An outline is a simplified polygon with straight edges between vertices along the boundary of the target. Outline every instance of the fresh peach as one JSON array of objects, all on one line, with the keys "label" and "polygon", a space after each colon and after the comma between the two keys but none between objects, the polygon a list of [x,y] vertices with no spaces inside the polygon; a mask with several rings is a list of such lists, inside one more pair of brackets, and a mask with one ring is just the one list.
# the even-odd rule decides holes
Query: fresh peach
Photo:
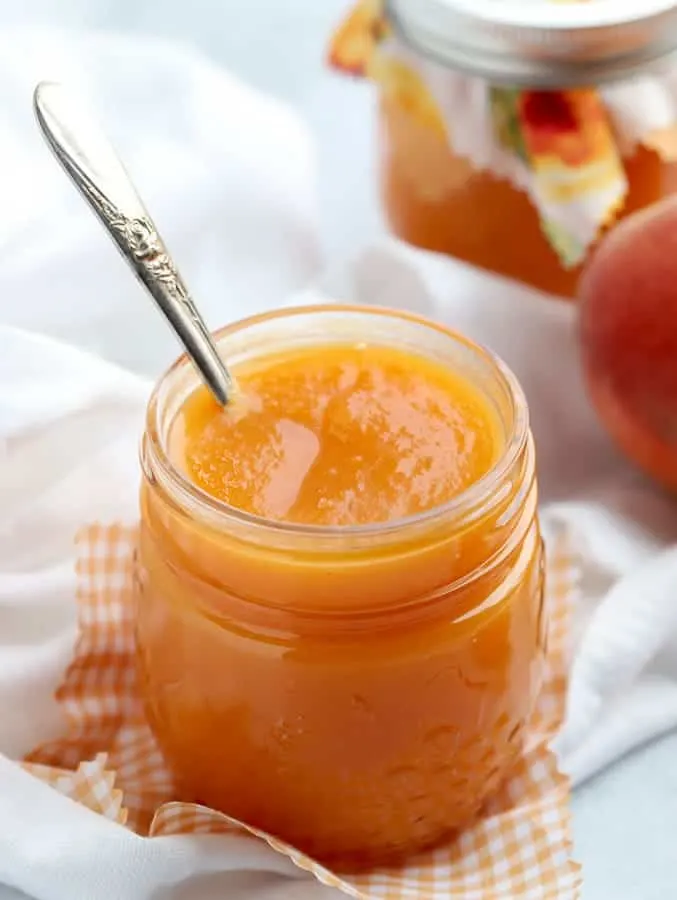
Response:
[{"label": "fresh peach", "polygon": [[629,217],[617,226],[602,240],[582,276],[579,287],[582,357],[589,394],[605,427],[628,457],[665,486],[677,491],[677,198],[673,197]]}]

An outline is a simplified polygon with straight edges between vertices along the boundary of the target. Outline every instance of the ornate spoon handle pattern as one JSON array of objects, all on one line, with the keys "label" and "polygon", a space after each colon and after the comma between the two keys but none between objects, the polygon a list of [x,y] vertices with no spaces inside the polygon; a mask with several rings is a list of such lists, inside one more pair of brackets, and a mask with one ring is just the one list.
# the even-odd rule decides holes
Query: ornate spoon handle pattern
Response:
[{"label": "ornate spoon handle pattern", "polygon": [[116,153],[90,114],[83,110],[60,84],[42,83],[35,89],[34,106],[37,120],[48,144],[59,162],[114,240],[121,253],[163,313],[217,401],[224,406],[229,401],[234,387],[232,376],[218,354],[215,344],[156,228]]}]

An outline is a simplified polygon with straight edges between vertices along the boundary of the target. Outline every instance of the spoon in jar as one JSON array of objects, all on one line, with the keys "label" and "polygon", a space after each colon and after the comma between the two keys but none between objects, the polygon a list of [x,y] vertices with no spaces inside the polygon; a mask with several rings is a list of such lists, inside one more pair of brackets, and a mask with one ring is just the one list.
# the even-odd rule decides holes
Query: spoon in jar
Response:
[{"label": "spoon in jar", "polygon": [[47,142],[59,162],[105,227],[126,260],[168,321],[205,384],[220,405],[225,406],[233,395],[235,384],[232,376],[219,355],[213,340],[157,230],[116,153],[94,120],[60,84],[40,83],[34,92],[34,107],[37,120]]}]

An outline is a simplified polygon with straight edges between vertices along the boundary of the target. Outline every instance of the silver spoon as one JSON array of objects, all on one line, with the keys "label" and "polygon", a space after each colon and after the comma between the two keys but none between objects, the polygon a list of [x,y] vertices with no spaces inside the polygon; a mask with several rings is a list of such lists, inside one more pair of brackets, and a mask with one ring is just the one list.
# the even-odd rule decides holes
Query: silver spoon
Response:
[{"label": "silver spoon", "polygon": [[219,404],[226,405],[233,394],[234,380],[219,355],[212,338],[158,232],[117,155],[96,122],[60,84],[40,83],[34,92],[34,107],[37,120],[51,150],[105,227],[140,281],[147,289],[175,332],[201,377]]}]

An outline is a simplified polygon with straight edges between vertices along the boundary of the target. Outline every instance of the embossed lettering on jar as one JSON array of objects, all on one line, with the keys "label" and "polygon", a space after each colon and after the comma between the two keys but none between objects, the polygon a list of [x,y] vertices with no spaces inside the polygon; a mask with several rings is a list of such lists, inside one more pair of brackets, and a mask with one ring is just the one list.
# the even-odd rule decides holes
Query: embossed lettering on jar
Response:
[{"label": "embossed lettering on jar", "polygon": [[149,406],[143,453],[137,632],[139,664],[151,723],[180,784],[181,797],[209,805],[287,841],[319,859],[350,868],[391,860],[440,842],[472,818],[519,758],[540,681],[545,649],[542,554],[536,510],[534,455],[524,398],[513,376],[490,354],[445,328],[402,314],[351,307],[322,307],[273,313],[223,330],[218,345],[237,374],[270,354],[291,354],[323,348],[371,344],[412,356],[413,364],[443,366],[473,387],[495,417],[501,450],[483,475],[445,503],[402,518],[349,526],[316,525],[266,518],[236,509],[199,489],[176,465],[169,448],[172,426],[197,385],[188,363],[180,362],[160,381]]}]

